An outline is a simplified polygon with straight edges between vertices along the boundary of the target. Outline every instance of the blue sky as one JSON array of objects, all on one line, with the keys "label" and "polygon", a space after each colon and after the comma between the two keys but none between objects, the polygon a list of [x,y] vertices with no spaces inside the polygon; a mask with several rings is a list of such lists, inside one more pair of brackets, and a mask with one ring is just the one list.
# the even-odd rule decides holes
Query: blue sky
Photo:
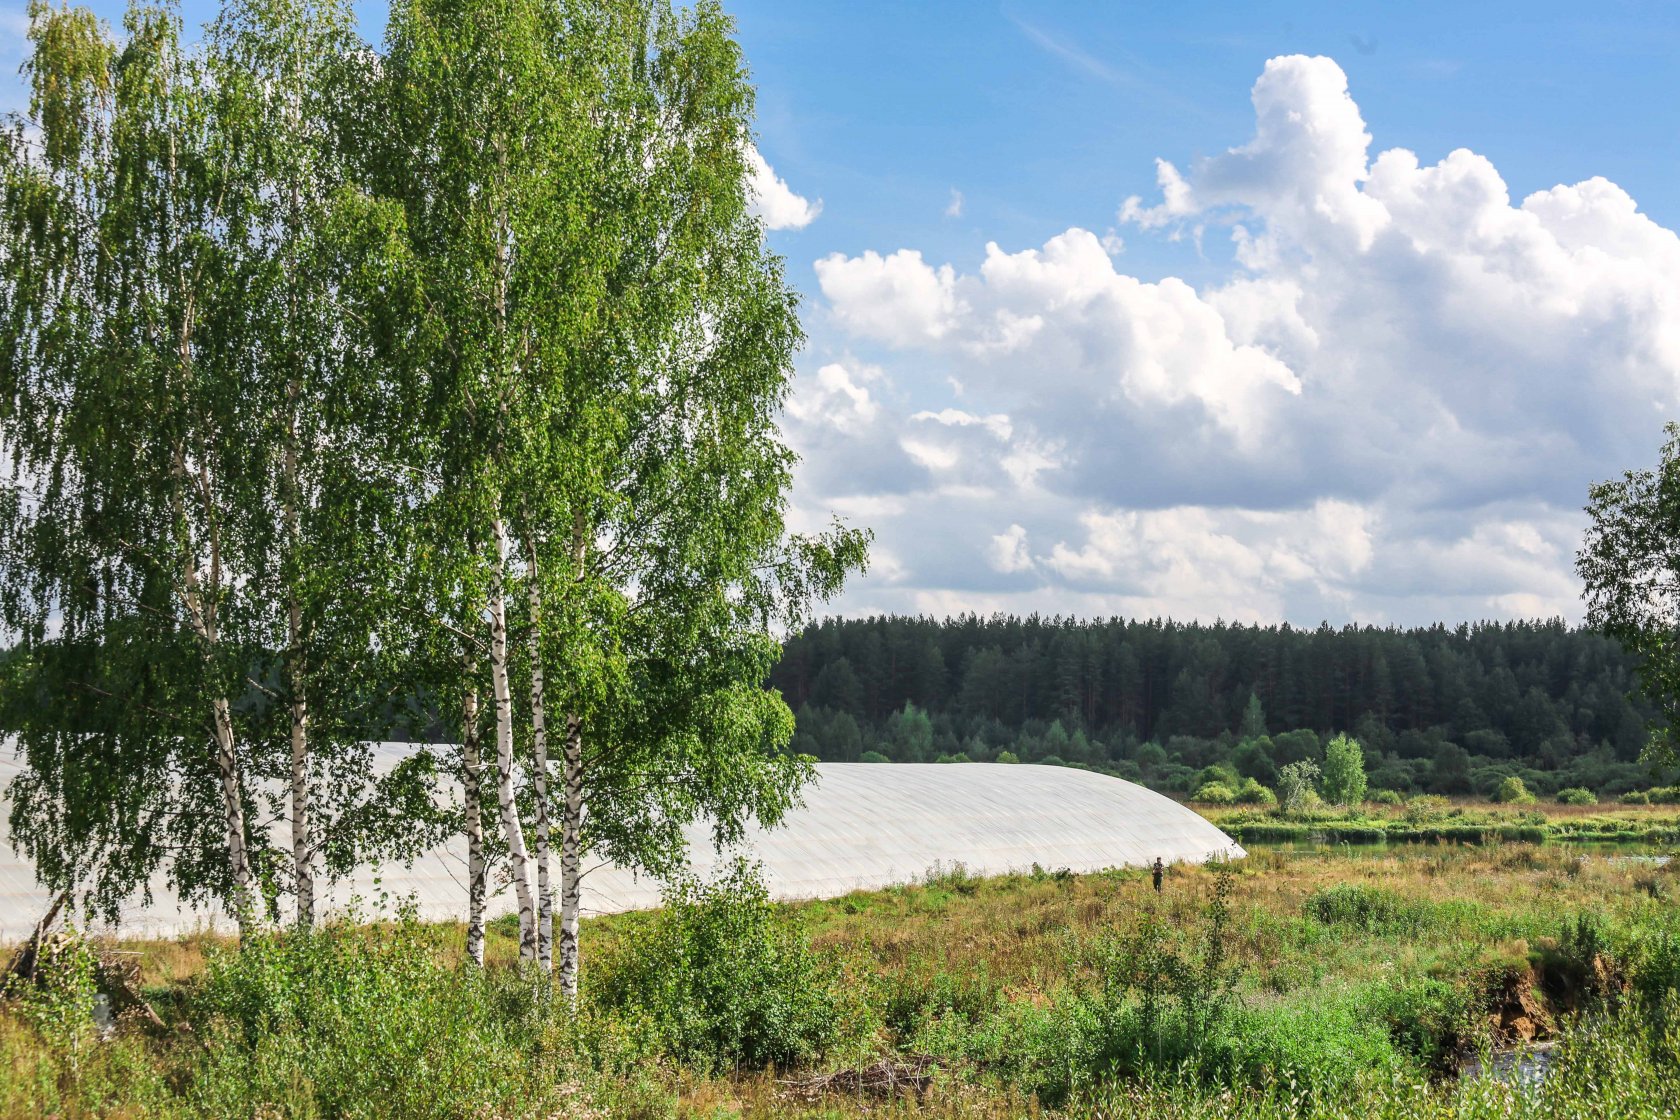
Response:
[{"label": "blue sky", "polygon": [[[1184,162],[1245,140],[1253,124],[1248,92],[1266,58],[1295,53],[1329,55],[1341,65],[1367,118],[1381,124],[1380,145],[1407,147],[1431,162],[1460,146],[1487,155],[1518,194],[1600,174],[1623,186],[1665,226],[1680,225],[1680,7],[1670,4],[1286,4],[1208,5],[1173,3],[742,3],[732,4],[758,91],[765,154],[791,185],[824,198],[823,223],[780,243],[790,255],[908,244],[960,265],[976,263],[987,238],[1008,245],[1038,244],[1072,224],[1098,229],[1111,225],[1121,198],[1150,189],[1156,155]],[[1136,244],[1131,254],[1142,275],[1196,265],[1156,244]],[[953,187],[965,195],[963,218],[942,219]]]},{"label": "blue sky", "polygon": [[[792,513],[813,527],[835,512],[878,531],[875,566],[835,606],[843,612],[999,610],[1375,623],[1580,614],[1571,566],[1588,482],[1652,461],[1680,389],[1680,6],[1652,3],[1551,4],[809,3],[736,0],[740,35],[758,92],[763,211],[805,301],[809,346],[801,358],[785,431],[803,457]],[[0,68],[20,62],[21,5],[0,3]],[[17,106],[22,86],[0,83],[0,105]]]}]

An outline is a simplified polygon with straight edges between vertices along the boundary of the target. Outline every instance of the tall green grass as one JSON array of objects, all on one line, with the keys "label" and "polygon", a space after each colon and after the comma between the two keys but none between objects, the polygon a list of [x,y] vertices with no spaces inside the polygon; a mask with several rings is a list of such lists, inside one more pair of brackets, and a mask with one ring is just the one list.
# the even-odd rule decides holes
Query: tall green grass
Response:
[{"label": "tall green grass", "polygon": [[[249,938],[243,948],[216,947],[188,979],[152,994],[172,1026],[161,1034],[129,1021],[103,1040],[90,1020],[98,972],[90,947],[68,940],[45,957],[40,983],[13,986],[0,1013],[0,1116],[424,1118],[823,1116],[1015,1116],[1046,1108],[1064,1116],[1670,1116],[1680,1098],[1680,912],[1638,883],[1680,879],[1674,870],[1577,861],[1540,847],[1415,853],[1381,863],[1258,858],[1230,868],[1176,869],[1159,897],[1138,874],[977,876],[944,870],[908,887],[794,908],[771,903],[751,869],[738,866],[719,882],[679,884],[661,911],[591,923],[582,1006],[571,1014],[532,970],[459,965],[459,930],[399,920]],[[1490,1002],[1527,983],[1551,998],[1564,1043],[1539,1088],[1452,1077],[1462,1053],[1491,1045]],[[787,1087],[835,1070],[907,1062],[931,1058],[935,1081],[920,1096],[804,1098]]]}]

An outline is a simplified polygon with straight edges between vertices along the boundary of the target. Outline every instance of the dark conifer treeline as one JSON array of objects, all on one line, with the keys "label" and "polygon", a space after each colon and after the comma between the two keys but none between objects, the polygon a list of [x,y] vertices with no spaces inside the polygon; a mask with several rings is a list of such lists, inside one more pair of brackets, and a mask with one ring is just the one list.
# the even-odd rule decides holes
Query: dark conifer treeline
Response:
[{"label": "dark conifer treeline", "polygon": [[1373,788],[1450,793],[1487,792],[1510,773],[1544,792],[1579,784],[1610,794],[1652,783],[1651,768],[1639,763],[1649,709],[1634,692],[1631,659],[1612,639],[1556,621],[1482,624],[1414,629],[1264,627],[970,615],[942,621],[904,616],[824,621],[791,638],[771,680],[798,714],[797,749],[831,761],[859,760],[872,751],[893,761],[984,760],[1059,761],[1104,769],[1166,789],[1192,790],[1211,766],[1270,784],[1280,765],[1318,755],[1328,734],[1347,730],[1364,743]]}]

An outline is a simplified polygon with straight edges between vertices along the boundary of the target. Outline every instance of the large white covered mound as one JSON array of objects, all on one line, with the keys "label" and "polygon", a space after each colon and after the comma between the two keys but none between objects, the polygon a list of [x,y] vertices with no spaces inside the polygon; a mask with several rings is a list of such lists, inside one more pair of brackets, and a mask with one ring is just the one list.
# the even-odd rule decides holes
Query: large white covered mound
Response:
[{"label": "large white covered mound", "polygon": [[[818,764],[816,780],[777,829],[751,829],[740,850],[761,862],[772,893],[781,899],[827,897],[912,881],[936,864],[961,863],[974,874],[998,874],[1038,866],[1082,872],[1116,867],[1240,857],[1245,853],[1227,835],[1191,810],[1131,782],[1075,769],[1027,765],[959,764],[829,764]],[[424,854],[411,866],[366,867],[331,890],[327,905],[340,909],[359,897],[364,914],[411,898],[425,920],[461,919],[465,910],[465,844],[458,839]],[[50,901],[29,867],[8,844],[0,847],[0,941],[26,937]],[[585,874],[584,905],[586,913],[614,912],[658,905],[662,883],[609,865],[598,865]],[[184,908],[160,881],[150,905],[135,904],[124,912],[120,931],[130,936],[169,936],[227,922],[221,914]],[[703,877],[735,854],[711,849],[709,828],[690,829],[692,866]],[[492,917],[514,908],[510,890],[502,890],[489,903]],[[381,761],[393,762],[412,747],[385,743]],[[0,777],[9,782],[16,764],[0,761]]]}]

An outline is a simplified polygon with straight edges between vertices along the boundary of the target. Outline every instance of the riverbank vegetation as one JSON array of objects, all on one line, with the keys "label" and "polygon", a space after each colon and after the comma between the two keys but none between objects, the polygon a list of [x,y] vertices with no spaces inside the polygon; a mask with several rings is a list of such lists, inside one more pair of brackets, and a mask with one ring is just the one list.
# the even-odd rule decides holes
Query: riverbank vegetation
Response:
[{"label": "riverbank vegetation", "polygon": [[[663,910],[587,920],[579,1010],[550,995],[552,981],[520,962],[516,922],[491,923],[484,970],[459,964],[460,928],[391,920],[248,938],[243,952],[212,936],[110,947],[59,941],[38,985],[14,986],[0,1019],[0,1104],[7,1115],[522,1117],[933,1116],[1670,1115],[1680,1090],[1680,867],[1519,844],[1405,849],[1368,857],[1263,850],[1229,867],[1172,867],[1159,897],[1141,870],[1075,876],[1049,868],[984,880],[947,866],[908,886],[798,905],[769,904],[747,868],[716,883],[679,886]],[[1456,1076],[1460,1060],[1481,1050],[1556,1043],[1538,1086]],[[162,1025],[122,1007],[107,1039],[84,1013],[107,975],[126,967]]]},{"label": "riverbank vegetation", "polygon": [[1384,844],[1488,843],[1501,842],[1584,844],[1680,845],[1680,809],[1672,804],[1641,803],[1597,805],[1546,803],[1534,800],[1518,805],[1424,795],[1392,803],[1368,802],[1355,806],[1313,808],[1289,812],[1250,806],[1196,803],[1194,807],[1241,843]]}]

